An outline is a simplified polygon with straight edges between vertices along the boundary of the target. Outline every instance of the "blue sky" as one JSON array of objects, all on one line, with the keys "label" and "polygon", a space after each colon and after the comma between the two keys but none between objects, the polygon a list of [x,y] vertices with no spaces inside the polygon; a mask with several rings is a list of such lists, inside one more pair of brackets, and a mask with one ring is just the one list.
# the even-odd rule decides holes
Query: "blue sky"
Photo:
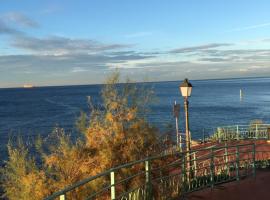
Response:
[{"label": "blue sky", "polygon": [[45,85],[65,85],[102,83],[109,73],[117,69],[125,76],[126,75],[137,81],[147,80],[151,81],[180,80],[186,77],[194,79],[270,76],[270,1],[228,0],[219,1],[207,0],[181,0],[174,1],[152,0],[144,1],[118,0],[112,1],[108,0],[74,1],[40,0],[8,1],[0,0],[0,87],[17,87],[24,84]]}]

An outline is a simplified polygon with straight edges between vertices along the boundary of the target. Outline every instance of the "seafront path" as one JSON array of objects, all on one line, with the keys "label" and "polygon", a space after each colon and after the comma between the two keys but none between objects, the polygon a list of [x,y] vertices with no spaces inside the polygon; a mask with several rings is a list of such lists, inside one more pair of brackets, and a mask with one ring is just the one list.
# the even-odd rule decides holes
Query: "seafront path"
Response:
[{"label": "seafront path", "polygon": [[245,130],[238,127],[228,130],[220,128],[215,137],[209,138],[208,142],[195,145],[190,152],[175,150],[175,148],[169,149],[159,155],[154,156],[115,167],[95,176],[83,180],[67,187],[59,191],[44,199],[49,200],[58,199],[62,200],[71,199],[96,199],[149,200],[153,199],[157,200],[174,199],[235,199],[257,199],[264,200],[264,197],[270,196],[270,190],[265,185],[269,185],[270,180],[270,153],[269,126],[255,126]]},{"label": "seafront path", "polygon": [[[218,184],[213,187],[210,187],[189,193],[189,194],[185,195],[185,199],[192,200],[234,200],[238,200],[242,199],[249,200],[258,200],[256,199],[264,200],[268,200],[270,195],[269,184],[270,186],[270,171],[269,167],[264,167],[256,170],[256,176],[249,176],[243,177],[237,181],[226,182],[222,184]],[[258,152],[270,152],[270,140],[254,140]],[[256,160],[262,160],[267,158],[269,159],[269,155],[261,154],[256,154]],[[246,144],[251,141],[230,141],[230,145],[242,144]],[[242,155],[245,156],[239,159],[241,160],[248,155]],[[208,146],[208,144],[204,146]],[[218,146],[219,144],[215,144]]]},{"label": "seafront path", "polygon": [[256,178],[250,177],[240,181],[241,182],[231,182],[216,186],[213,188],[208,188],[198,191],[191,193],[185,197],[187,198],[185,199],[192,200],[242,200],[240,199],[247,200],[269,200],[270,194],[269,185],[270,187],[270,170],[266,169],[268,170],[258,170],[256,176]]}]

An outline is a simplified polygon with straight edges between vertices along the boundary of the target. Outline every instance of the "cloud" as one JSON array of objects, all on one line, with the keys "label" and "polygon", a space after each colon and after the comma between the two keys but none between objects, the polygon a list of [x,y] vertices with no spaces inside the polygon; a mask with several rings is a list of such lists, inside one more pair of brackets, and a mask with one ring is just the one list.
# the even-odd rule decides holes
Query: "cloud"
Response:
[{"label": "cloud", "polygon": [[151,57],[148,56],[140,55],[122,55],[118,54],[117,56],[109,55],[105,55],[102,53],[98,53],[96,54],[80,54],[54,55],[35,55],[31,54],[27,55],[10,55],[0,56],[0,71],[2,74],[8,72],[17,71],[18,73],[22,73],[25,71],[30,71],[38,73],[49,73],[53,74],[56,72],[61,72],[64,74],[67,72],[79,72],[97,70],[103,70],[108,69],[112,66],[120,66],[125,65],[129,62],[143,60]]},{"label": "cloud", "polygon": [[193,52],[193,54],[184,55],[184,57],[188,60],[202,62],[206,62],[210,63],[211,62],[216,63],[221,62],[226,63],[230,63],[251,62],[260,62],[265,61],[270,62],[270,49],[204,49],[206,50],[202,50],[195,52]]},{"label": "cloud", "polygon": [[104,74],[118,68],[123,75],[127,75],[131,77],[135,80],[142,80],[146,77],[149,77],[149,81],[174,80],[180,80],[186,77],[191,79],[241,77],[252,76],[270,76],[270,61],[244,60],[240,62],[231,61],[225,62],[204,62],[182,61],[179,59],[174,61],[170,59],[158,57],[150,57],[136,53],[133,57],[131,51],[129,55],[118,53],[114,55],[100,53],[95,54],[72,54],[53,56],[55,55],[18,55],[0,56],[0,85],[3,86],[7,83],[11,84],[13,82],[23,84],[27,81],[31,80],[36,85],[44,85],[48,84],[52,85],[73,84],[102,83],[104,79]]},{"label": "cloud", "polygon": [[174,49],[169,52],[172,53],[182,53],[195,52],[201,50],[211,49],[221,47],[234,45],[230,43],[210,43],[212,44],[208,44],[196,46],[181,48]]},{"label": "cloud", "polygon": [[25,35],[25,33],[19,30],[17,26],[19,25],[19,26],[35,28],[39,26],[38,23],[24,15],[20,13],[16,12],[10,12],[0,16],[0,34],[2,34],[14,36],[21,36]]},{"label": "cloud", "polygon": [[0,19],[0,34],[14,35],[18,35],[23,33],[21,32],[16,29],[9,26]]},{"label": "cloud", "polygon": [[256,65],[248,67],[249,70],[256,70],[265,69],[269,69],[270,68],[270,64],[269,66],[264,66],[262,65],[258,66],[260,65]]},{"label": "cloud", "polygon": [[237,28],[226,31],[227,32],[235,32],[249,30],[255,29],[259,28],[266,27],[270,26],[270,22],[266,22],[268,23],[263,23],[249,26]]},{"label": "cloud", "polygon": [[214,62],[227,62],[232,60],[228,58],[211,57],[207,57],[209,58],[201,58],[197,60],[201,61]]},{"label": "cloud", "polygon": [[26,36],[18,36],[20,37],[15,37],[13,43],[12,41],[12,46],[35,53],[44,54],[61,55],[68,54],[73,53],[71,54],[78,53],[95,53],[99,52],[106,51],[121,49],[130,47],[132,45],[118,44],[103,44],[99,42],[93,40],[85,39],[73,39],[65,37],[53,36],[45,38],[41,38]]},{"label": "cloud", "polygon": [[17,12],[11,12],[4,14],[3,17],[4,20],[10,23],[11,22],[16,23],[16,24],[24,27],[28,27],[35,28],[39,27],[39,26],[37,22],[31,19],[25,15],[21,13]]},{"label": "cloud", "polygon": [[[243,75],[257,76],[270,74],[270,49],[236,49],[236,44],[226,43],[212,43],[194,46],[173,49],[170,51],[150,51],[146,52],[133,50],[134,45],[117,43],[103,43],[95,40],[79,38],[72,38],[61,36],[36,37],[20,31],[17,27],[0,20],[0,34],[10,35],[9,49],[11,47],[22,55],[4,55],[0,56],[0,86],[11,81],[5,77],[11,78],[15,84],[18,79],[24,79],[28,78],[38,81],[44,78],[44,83],[57,84],[72,84],[68,81],[76,80],[76,83],[88,83],[88,78],[93,83],[99,83],[103,81],[104,73],[117,68],[124,72],[123,75],[129,75],[138,80],[142,78],[142,71],[144,76],[153,77],[152,81],[167,80],[178,80],[187,77],[195,79],[206,78],[214,78],[235,77]],[[12,13],[9,17],[9,21],[21,26],[28,27],[38,27],[33,22],[25,20],[22,16]],[[149,35],[148,31],[129,35],[128,37],[140,37]],[[84,82],[80,82],[84,76]]]},{"label": "cloud", "polygon": [[152,35],[152,32],[148,32],[144,31],[145,32],[138,32],[125,35],[126,38],[135,38],[148,36]]},{"label": "cloud", "polygon": [[50,2],[50,4],[44,7],[45,8],[41,10],[40,13],[41,14],[46,14],[44,15],[55,13],[59,13],[62,9],[63,11],[63,4],[60,4],[62,5],[55,3],[57,2]]},{"label": "cloud", "polygon": [[73,68],[72,68],[71,72],[73,73],[84,72],[89,71],[84,68],[80,67],[75,67]]},{"label": "cloud", "polygon": [[270,42],[270,38],[266,38],[260,41],[264,42]]}]

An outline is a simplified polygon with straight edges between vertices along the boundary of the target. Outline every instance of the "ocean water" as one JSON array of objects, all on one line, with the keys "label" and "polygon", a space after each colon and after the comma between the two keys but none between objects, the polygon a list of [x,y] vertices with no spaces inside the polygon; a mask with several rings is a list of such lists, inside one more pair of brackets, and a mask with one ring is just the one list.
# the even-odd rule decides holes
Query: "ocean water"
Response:
[{"label": "ocean water", "polygon": [[[75,133],[75,120],[79,115],[81,110],[87,111],[87,96],[91,96],[94,103],[100,102],[100,92],[103,85],[88,85],[86,86],[44,87],[28,89],[19,88],[9,89],[0,89],[0,155],[1,161],[6,158],[6,145],[10,137],[21,135],[26,139],[31,138],[39,134],[45,136],[49,134],[56,125],[65,128],[68,132]],[[247,78],[243,79],[209,80],[191,80],[193,87],[192,95],[189,100],[190,104],[190,127],[193,139],[202,138],[203,132],[207,133],[211,133],[213,129],[219,126],[237,124],[247,124],[254,119],[261,119],[266,123],[270,121],[270,78]],[[164,131],[170,124],[174,126],[175,122],[172,113],[172,108],[175,100],[181,104],[180,117],[180,130],[184,131],[184,119],[183,100],[178,88],[181,81],[169,82],[146,83],[153,88],[158,101],[151,105],[151,111],[148,116],[149,121]],[[243,92],[243,97],[241,101],[239,92],[241,88]]]}]

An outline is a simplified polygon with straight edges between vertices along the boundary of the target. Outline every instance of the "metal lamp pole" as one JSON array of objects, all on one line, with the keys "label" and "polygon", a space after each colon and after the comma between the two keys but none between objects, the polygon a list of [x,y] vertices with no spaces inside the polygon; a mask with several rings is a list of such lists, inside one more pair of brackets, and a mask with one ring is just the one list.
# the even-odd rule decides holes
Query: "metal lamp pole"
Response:
[{"label": "metal lamp pole", "polygon": [[191,176],[191,167],[192,165],[191,160],[191,156],[190,152],[191,148],[190,141],[189,126],[189,122],[188,107],[189,101],[188,103],[188,98],[186,97],[184,97],[184,101],[185,115],[186,132],[185,135],[186,133],[186,166],[188,171],[187,172],[187,180],[189,183]]},{"label": "metal lamp pole", "polygon": [[192,167],[191,159],[192,161],[190,152],[191,148],[191,140],[189,128],[189,122],[188,105],[189,107],[188,97],[191,96],[192,86],[192,84],[187,80],[189,79],[185,79],[182,84],[181,84],[179,88],[180,88],[181,93],[184,98],[184,106],[185,112],[186,134],[186,159],[187,177],[189,183],[191,176],[190,177],[191,172],[191,165]]},{"label": "metal lamp pole", "polygon": [[185,97],[184,100],[185,115],[186,133],[186,151],[189,152],[190,152],[191,148],[191,143],[190,145],[191,141],[189,128],[189,114],[188,110],[189,102],[187,97]]}]

